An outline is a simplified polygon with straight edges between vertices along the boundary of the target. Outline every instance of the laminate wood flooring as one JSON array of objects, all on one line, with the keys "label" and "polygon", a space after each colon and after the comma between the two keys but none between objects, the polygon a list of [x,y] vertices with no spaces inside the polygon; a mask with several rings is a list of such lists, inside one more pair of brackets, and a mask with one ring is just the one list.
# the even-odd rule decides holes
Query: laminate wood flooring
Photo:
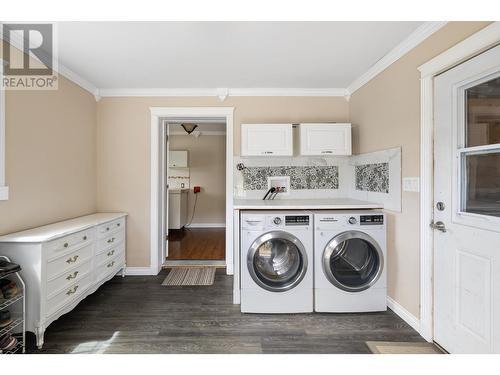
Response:
[{"label": "laminate wood flooring", "polygon": [[166,260],[225,260],[225,228],[187,228],[179,230],[169,230],[169,255]]},{"label": "laminate wood flooring", "polygon": [[218,269],[213,286],[179,287],[167,287],[160,285],[167,273],[166,269],[157,276],[139,276],[115,277],[85,299],[72,311],[50,325],[46,331],[44,347],[41,351],[34,349],[34,337],[30,335],[28,351],[38,353],[258,353],[370,353],[365,341],[391,341],[424,342],[420,335],[391,311],[376,313],[348,314],[241,314],[239,305],[232,305],[232,277],[225,275],[225,270]]}]

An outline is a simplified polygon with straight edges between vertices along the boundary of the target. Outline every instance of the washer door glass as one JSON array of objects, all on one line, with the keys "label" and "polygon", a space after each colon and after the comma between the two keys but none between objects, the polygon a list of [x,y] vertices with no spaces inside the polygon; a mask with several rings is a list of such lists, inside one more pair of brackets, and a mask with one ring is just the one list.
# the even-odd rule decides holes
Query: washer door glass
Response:
[{"label": "washer door glass", "polygon": [[283,291],[291,289],[297,285],[304,275],[307,263],[302,245],[295,237],[291,236],[287,233],[277,232],[272,232],[264,235],[255,242],[249,254],[248,264],[251,276],[259,285],[268,290],[275,291]]},{"label": "washer door glass", "polygon": [[353,292],[361,291],[367,289],[377,281],[383,268],[383,255],[379,246],[370,236],[362,232],[352,231],[343,233],[333,239],[327,246],[324,253],[323,266],[326,275],[331,282],[342,290]]}]

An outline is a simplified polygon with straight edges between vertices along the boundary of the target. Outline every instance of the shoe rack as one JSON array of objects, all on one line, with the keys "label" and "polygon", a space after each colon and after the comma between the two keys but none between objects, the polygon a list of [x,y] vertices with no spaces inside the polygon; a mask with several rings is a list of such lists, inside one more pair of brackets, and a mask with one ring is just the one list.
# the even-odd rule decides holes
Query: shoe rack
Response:
[{"label": "shoe rack", "polygon": [[[18,292],[15,296],[6,300],[0,300],[0,311],[8,310],[10,313],[12,322],[6,326],[0,329],[0,338],[4,337],[4,335],[11,335],[16,338],[17,342],[16,345],[8,350],[1,351],[0,354],[10,354],[25,353],[25,304],[25,284],[18,271],[13,273],[10,273],[0,277],[0,279],[9,279],[15,282],[17,286]],[[8,257],[0,255],[0,258],[10,262]]]}]

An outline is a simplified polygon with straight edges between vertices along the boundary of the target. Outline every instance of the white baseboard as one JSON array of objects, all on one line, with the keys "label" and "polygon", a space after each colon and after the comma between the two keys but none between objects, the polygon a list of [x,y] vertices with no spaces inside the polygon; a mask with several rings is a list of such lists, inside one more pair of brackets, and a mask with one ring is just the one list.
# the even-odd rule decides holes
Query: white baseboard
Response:
[{"label": "white baseboard", "polygon": [[420,320],[408,311],[398,303],[388,296],[387,299],[387,306],[402,319],[414,329],[419,333],[420,333]]},{"label": "white baseboard", "polygon": [[187,228],[225,228],[227,224],[223,223],[193,223],[189,225],[186,225]]},{"label": "white baseboard", "polygon": [[158,273],[153,272],[150,267],[126,267],[125,271],[125,275],[128,276],[142,276],[151,275],[155,275]]}]

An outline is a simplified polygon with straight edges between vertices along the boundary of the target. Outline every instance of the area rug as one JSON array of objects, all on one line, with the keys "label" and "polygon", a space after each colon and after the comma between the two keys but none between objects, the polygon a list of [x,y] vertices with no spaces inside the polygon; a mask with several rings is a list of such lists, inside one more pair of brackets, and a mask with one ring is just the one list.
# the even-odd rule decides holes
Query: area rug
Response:
[{"label": "area rug", "polygon": [[167,286],[202,286],[213,285],[215,277],[216,267],[176,267],[172,268],[164,280],[162,285]]},{"label": "area rug", "polygon": [[366,342],[368,347],[373,354],[444,354],[434,345],[429,343],[423,342],[395,342],[373,341]]}]

